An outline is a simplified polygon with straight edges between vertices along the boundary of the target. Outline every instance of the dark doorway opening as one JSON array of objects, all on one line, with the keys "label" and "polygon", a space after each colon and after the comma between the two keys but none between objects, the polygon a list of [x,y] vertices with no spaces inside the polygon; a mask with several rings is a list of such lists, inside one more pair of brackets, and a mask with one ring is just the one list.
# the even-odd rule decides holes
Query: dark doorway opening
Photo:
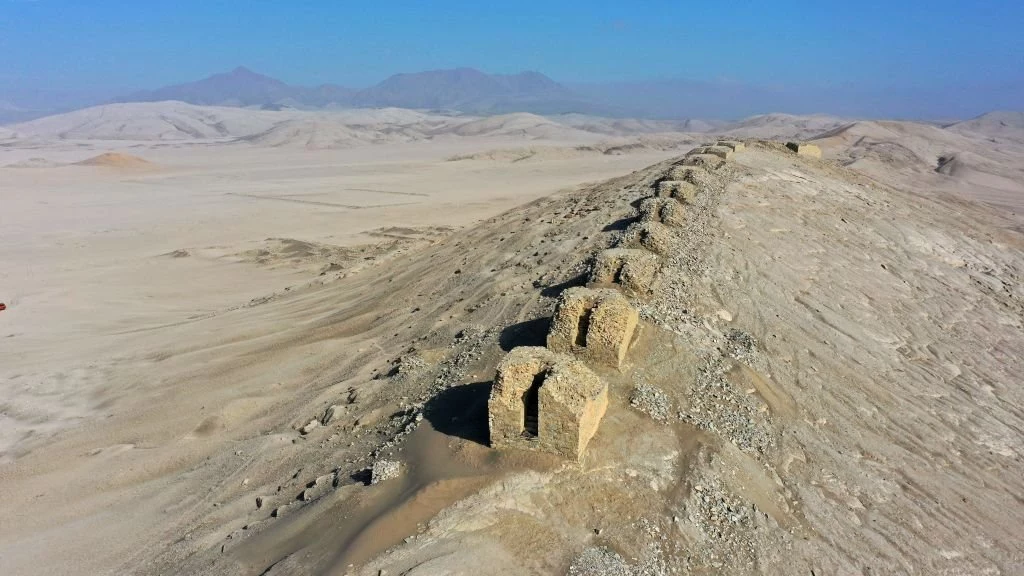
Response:
[{"label": "dark doorway opening", "polygon": [[624,264],[617,267],[613,277],[613,283],[618,284],[622,284],[622,280],[623,272],[625,266]]},{"label": "dark doorway opening", "polygon": [[524,414],[523,433],[525,437],[536,438],[539,434],[539,391],[544,382],[546,375],[544,371],[535,376],[531,385],[524,394],[523,398],[524,404]]},{"label": "dark doorway opening", "polygon": [[581,347],[586,347],[586,338],[590,323],[593,310],[592,308],[588,308],[579,316],[575,341],[575,345]]}]

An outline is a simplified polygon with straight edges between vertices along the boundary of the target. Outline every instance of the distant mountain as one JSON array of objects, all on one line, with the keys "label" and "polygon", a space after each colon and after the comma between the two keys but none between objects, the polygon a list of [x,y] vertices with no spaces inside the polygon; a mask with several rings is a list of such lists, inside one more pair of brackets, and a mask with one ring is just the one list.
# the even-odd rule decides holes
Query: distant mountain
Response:
[{"label": "distant mountain", "polygon": [[255,134],[270,129],[287,117],[281,113],[230,107],[202,107],[179,102],[161,102],[157,103],[125,103],[104,105],[46,117],[15,125],[11,129],[24,136],[48,139],[160,141],[172,141],[221,138],[228,139]]},{"label": "distant mountain", "polygon": [[542,74],[530,71],[511,75],[487,74],[471,68],[463,68],[394,75],[374,86],[360,91],[329,84],[311,88],[290,85],[240,66],[232,71],[214,75],[199,81],[139,92],[119,98],[114,102],[149,102],[173,100],[198,105],[261,107],[266,109],[299,108],[320,108],[346,106],[365,107],[395,107],[493,114],[516,112],[547,114],[571,113],[612,114],[615,110],[591,102]]},{"label": "distant mountain", "polygon": [[594,111],[599,107],[541,73],[530,71],[512,75],[490,75],[471,68],[460,68],[449,70],[439,70],[408,74],[397,74],[372,87],[357,93],[352,103],[359,106],[389,106],[410,108],[447,109],[478,113],[528,112],[545,114]]},{"label": "distant mountain", "polygon": [[244,67],[239,67],[229,72],[217,74],[198,81],[164,87],[154,90],[137,92],[115,100],[119,102],[136,102],[179,101],[199,105],[256,106],[276,103],[297,96],[297,90],[281,81],[252,71]]},{"label": "distant mountain", "polygon": [[353,97],[357,91],[346,87],[332,84],[325,84],[312,88],[304,89],[298,99],[300,104],[308,106],[317,107],[345,106],[350,104]]}]

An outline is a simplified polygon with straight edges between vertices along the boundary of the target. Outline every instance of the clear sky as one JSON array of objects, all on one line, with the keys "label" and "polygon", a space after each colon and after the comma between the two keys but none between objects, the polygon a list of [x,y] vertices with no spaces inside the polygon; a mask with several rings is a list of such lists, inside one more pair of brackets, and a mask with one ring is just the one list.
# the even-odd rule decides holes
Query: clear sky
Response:
[{"label": "clear sky", "polygon": [[468,66],[495,73],[535,69],[563,82],[598,82],[674,78],[787,87],[853,85],[913,91],[921,87],[1024,85],[1024,1],[875,0],[837,1],[609,2],[600,0],[484,2],[478,0],[450,2],[293,0],[0,0],[0,86],[120,92],[192,80],[242,65],[295,84],[337,83],[357,88],[367,86],[397,72]]}]

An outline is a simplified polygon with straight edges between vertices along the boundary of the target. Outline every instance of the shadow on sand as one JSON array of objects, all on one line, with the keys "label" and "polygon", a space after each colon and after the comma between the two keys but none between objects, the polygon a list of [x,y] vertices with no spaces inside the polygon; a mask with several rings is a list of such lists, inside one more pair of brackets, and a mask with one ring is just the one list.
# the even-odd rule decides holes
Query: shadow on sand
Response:
[{"label": "shadow on sand", "polygon": [[585,286],[588,279],[588,274],[584,273],[561,283],[544,287],[541,289],[541,295],[545,297],[558,297],[565,290],[570,287]]},{"label": "shadow on sand", "polygon": [[543,317],[510,325],[503,329],[499,336],[499,347],[506,352],[510,351],[514,348],[522,346],[545,346],[547,334],[549,330],[551,317]]},{"label": "shadow on sand", "polygon": [[440,433],[461,438],[487,446],[489,442],[488,417],[487,403],[492,383],[489,381],[466,384],[450,388],[442,392],[426,403],[424,407],[424,418]]}]

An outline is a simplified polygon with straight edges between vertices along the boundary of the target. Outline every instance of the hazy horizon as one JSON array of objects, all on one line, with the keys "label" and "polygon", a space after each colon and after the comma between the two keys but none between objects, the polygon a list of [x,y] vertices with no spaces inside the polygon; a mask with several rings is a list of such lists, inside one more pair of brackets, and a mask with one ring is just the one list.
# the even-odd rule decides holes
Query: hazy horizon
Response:
[{"label": "hazy horizon", "polygon": [[322,0],[299,7],[227,1],[216,5],[189,0],[165,6],[114,1],[84,4],[61,0],[4,0],[0,5],[0,103],[22,108],[65,109],[107,101],[136,91],[189,82],[241,66],[297,86],[333,84],[355,89],[366,88],[395,74],[468,67],[499,75],[534,69],[571,88],[612,101],[635,103],[650,116],[734,118],[767,112],[931,119],[965,118],[998,109],[1020,109],[1024,96],[1024,41],[1015,26],[1024,18],[1024,6],[994,1],[986,11],[968,10],[948,1],[896,6],[875,2],[847,7],[804,2],[723,10],[708,6],[683,7],[659,3],[624,6],[605,4],[520,2],[513,6],[481,6],[463,1],[428,7],[404,4],[338,7]]}]

